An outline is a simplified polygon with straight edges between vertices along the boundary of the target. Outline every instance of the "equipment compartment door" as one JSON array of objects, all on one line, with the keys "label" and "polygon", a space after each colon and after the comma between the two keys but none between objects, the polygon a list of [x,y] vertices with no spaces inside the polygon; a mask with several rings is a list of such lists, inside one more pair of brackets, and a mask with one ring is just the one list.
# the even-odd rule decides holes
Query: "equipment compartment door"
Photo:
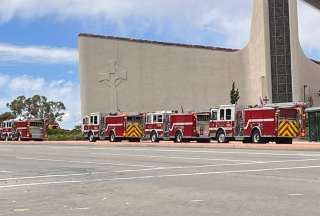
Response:
[{"label": "equipment compartment door", "polygon": [[128,115],[127,120],[126,134],[128,138],[142,138],[144,134],[143,125],[143,117],[141,116],[129,116]]}]

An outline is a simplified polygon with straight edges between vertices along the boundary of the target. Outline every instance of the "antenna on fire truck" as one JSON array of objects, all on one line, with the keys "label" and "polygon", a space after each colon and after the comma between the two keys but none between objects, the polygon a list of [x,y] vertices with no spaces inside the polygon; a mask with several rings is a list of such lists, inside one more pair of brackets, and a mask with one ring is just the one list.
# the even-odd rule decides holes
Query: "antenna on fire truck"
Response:
[{"label": "antenna on fire truck", "polygon": [[184,110],[182,104],[181,107],[181,113],[184,113]]}]

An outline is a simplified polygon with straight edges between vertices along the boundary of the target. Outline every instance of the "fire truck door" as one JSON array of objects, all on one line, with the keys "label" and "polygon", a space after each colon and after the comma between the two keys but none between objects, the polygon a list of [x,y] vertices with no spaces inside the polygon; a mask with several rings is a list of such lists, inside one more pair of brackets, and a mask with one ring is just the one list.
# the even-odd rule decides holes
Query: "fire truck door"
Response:
[{"label": "fire truck door", "polygon": [[242,136],[244,135],[243,130],[244,129],[243,126],[243,113],[244,112],[240,111],[236,113],[236,128],[235,126],[236,132],[236,136]]},{"label": "fire truck door", "polygon": [[164,129],[163,127],[164,133],[168,134],[170,129],[169,120],[169,115],[165,114],[164,113],[163,120],[163,125]]}]

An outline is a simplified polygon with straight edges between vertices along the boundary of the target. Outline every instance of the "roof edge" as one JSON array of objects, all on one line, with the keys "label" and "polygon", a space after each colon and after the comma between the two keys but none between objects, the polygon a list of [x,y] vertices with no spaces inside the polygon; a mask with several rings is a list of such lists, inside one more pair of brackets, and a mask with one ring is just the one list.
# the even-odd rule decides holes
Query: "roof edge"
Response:
[{"label": "roof edge", "polygon": [[320,61],[313,59],[311,59],[313,62],[320,65]]},{"label": "roof edge", "polygon": [[111,36],[92,34],[85,33],[81,33],[77,36],[82,37],[87,37],[105,39],[118,40],[125,41],[134,42],[151,44],[169,46],[173,46],[191,48],[195,48],[211,50],[218,51],[231,52],[235,52],[240,50],[238,49],[225,48],[208,46],[200,45],[184,44],[165,42],[155,41],[149,40],[137,39],[122,37]]}]

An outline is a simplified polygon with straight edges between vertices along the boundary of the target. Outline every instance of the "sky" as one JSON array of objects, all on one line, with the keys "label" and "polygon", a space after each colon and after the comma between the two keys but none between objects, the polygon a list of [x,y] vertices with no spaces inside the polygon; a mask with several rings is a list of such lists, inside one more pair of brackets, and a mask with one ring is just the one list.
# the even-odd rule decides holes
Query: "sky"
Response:
[{"label": "sky", "polygon": [[[7,111],[6,104],[19,95],[31,96],[35,94],[43,95],[52,100],[63,101],[67,107],[66,114],[62,123],[63,128],[71,128],[80,123],[80,95],[77,41],[79,33],[89,33],[177,43],[194,44],[232,48],[241,48],[245,46],[249,39],[253,0],[153,0],[53,0],[49,1],[39,0],[0,0],[0,113]],[[298,5],[299,15],[300,41],[305,52],[308,57],[320,60],[320,28],[316,28],[320,22],[320,12],[299,0]]]}]

